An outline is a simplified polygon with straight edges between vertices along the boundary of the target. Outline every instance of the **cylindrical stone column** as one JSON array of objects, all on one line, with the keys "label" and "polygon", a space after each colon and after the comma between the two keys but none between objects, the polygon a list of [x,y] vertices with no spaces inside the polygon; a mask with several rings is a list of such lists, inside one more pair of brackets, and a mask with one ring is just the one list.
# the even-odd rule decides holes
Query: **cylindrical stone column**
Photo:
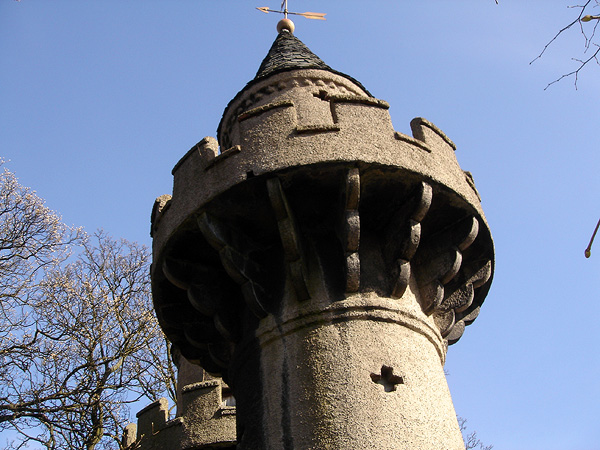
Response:
[{"label": "cylindrical stone column", "polygon": [[382,298],[375,294],[357,294],[321,309],[306,310],[279,321],[272,317],[265,320],[257,330],[257,337],[260,344],[260,376],[262,384],[264,449],[277,449],[462,449],[463,444],[443,370],[445,351],[442,338],[433,321],[422,312],[414,292],[409,289],[401,299]]}]

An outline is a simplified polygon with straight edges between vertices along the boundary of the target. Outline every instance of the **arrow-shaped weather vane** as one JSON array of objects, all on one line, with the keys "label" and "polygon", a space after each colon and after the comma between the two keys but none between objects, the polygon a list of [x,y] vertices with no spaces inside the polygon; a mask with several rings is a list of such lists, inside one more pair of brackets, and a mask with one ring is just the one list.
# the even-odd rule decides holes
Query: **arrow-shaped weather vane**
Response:
[{"label": "arrow-shaped weather vane", "polygon": [[326,20],[325,15],[327,13],[306,12],[302,13],[292,12],[288,11],[287,4],[287,0],[284,0],[281,5],[281,10],[274,10],[267,7],[257,7],[256,9],[265,13],[273,12],[277,13],[284,14],[285,19],[287,19],[288,14],[293,15],[298,15],[310,19],[322,20]]}]

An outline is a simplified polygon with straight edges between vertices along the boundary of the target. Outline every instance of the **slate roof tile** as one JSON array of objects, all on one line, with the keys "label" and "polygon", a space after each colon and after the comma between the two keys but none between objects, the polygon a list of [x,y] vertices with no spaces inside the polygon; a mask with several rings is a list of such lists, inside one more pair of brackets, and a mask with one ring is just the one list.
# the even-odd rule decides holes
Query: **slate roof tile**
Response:
[{"label": "slate roof tile", "polygon": [[255,79],[263,78],[281,71],[299,69],[314,69],[333,70],[317,56],[304,44],[289,31],[283,30],[277,37],[268,53],[257,72]]}]

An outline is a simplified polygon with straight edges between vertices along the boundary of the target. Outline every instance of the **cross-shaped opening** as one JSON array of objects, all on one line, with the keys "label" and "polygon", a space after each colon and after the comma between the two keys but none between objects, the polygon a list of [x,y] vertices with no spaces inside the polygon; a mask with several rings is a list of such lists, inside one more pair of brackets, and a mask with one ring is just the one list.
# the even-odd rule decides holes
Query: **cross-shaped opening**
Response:
[{"label": "cross-shaped opening", "polygon": [[394,375],[393,371],[393,367],[382,365],[381,370],[381,374],[370,373],[370,376],[373,382],[379,384],[383,385],[385,392],[390,392],[395,391],[398,384],[404,384],[403,376]]}]

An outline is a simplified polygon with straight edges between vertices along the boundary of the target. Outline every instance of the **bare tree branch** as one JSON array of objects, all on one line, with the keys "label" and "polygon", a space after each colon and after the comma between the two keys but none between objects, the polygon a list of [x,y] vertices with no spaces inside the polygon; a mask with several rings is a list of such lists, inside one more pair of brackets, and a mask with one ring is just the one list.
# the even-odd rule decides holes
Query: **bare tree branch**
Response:
[{"label": "bare tree branch", "polygon": [[486,445],[482,443],[480,439],[477,438],[477,433],[474,431],[467,434],[467,425],[466,427],[467,420],[461,417],[457,417],[459,424],[460,430],[463,436],[463,440],[465,445],[466,450],[476,449],[485,450],[493,450],[493,445]]},{"label": "bare tree branch", "polygon": [[[598,57],[600,50],[600,44],[595,42],[597,26],[600,20],[600,15],[595,15],[587,14],[591,9],[600,5],[600,0],[587,0],[584,4],[571,6],[568,8],[579,9],[577,17],[567,25],[559,30],[545,45],[539,55],[529,63],[532,64],[543,56],[554,42],[562,35],[572,28],[577,24],[579,25],[579,30],[584,39],[584,54],[588,52],[592,46],[596,48],[592,55],[586,58],[570,58],[578,63],[577,68],[569,72],[564,74],[548,84],[545,88],[545,90],[554,84],[566,78],[573,76],[575,89],[577,89],[580,73],[592,60],[599,64]],[[584,28],[584,24],[593,20],[595,23],[590,33]]]},{"label": "bare tree branch", "polygon": [[586,60],[582,60],[575,58],[571,59],[580,63],[578,68],[568,73],[562,75],[558,78],[547,85],[544,90],[548,89],[550,86],[562,80],[563,79],[574,75],[575,79],[574,84],[577,90],[577,84],[580,71],[590,62],[594,60],[599,63],[598,59],[598,55],[600,52],[600,46],[594,44],[597,48],[595,52]]}]

